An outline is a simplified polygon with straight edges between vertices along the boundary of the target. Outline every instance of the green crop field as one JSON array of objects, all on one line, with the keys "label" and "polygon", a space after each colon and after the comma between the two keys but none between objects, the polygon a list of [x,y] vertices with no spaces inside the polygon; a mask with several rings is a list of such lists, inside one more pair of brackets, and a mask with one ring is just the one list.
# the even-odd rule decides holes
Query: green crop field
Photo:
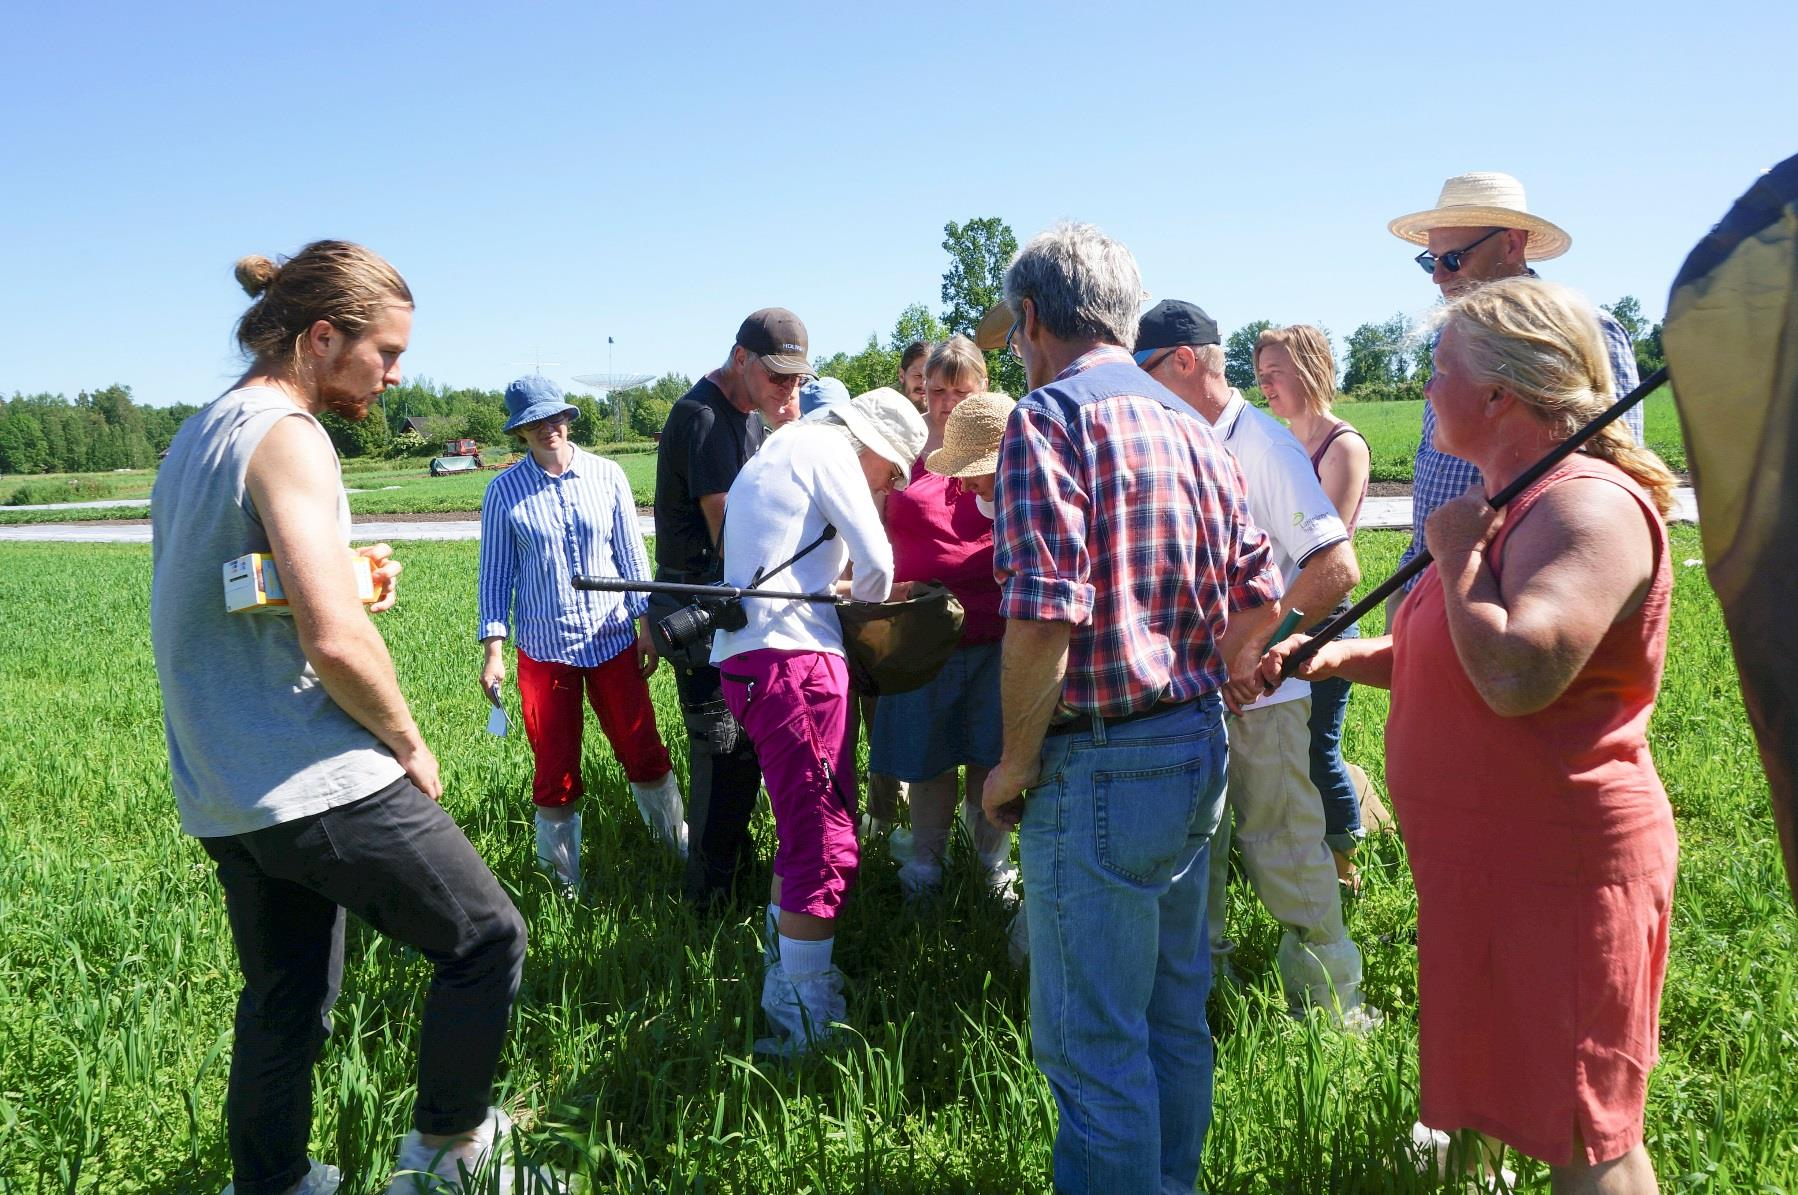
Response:
[{"label": "green crop field", "polygon": [[[448,807],[518,901],[532,936],[500,1093],[544,1153],[596,1191],[915,1192],[1046,1190],[1054,1112],[1047,1086],[1029,1062],[1027,981],[1006,964],[1006,912],[962,869],[936,901],[908,908],[882,848],[871,850],[843,918],[837,958],[847,975],[853,1045],[796,1067],[757,1064],[760,905],[726,921],[698,921],[678,900],[678,868],[657,852],[598,733],[589,725],[585,899],[565,902],[533,871],[526,743],[486,737],[474,631],[475,544],[401,544],[406,570],[399,607],[379,620],[423,729],[442,760]],[[149,552],[143,546],[0,544],[0,919],[0,1192],[218,1192],[229,1177],[220,1123],[237,979],[219,891],[202,850],[177,832],[147,630]],[[1715,603],[1698,568],[1695,530],[1676,528],[1673,644],[1652,738],[1683,839],[1659,1067],[1652,1078],[1646,1140],[1668,1190],[1798,1191],[1798,929],[1779,868],[1765,793]],[[1362,1039],[1286,1017],[1271,965],[1278,930],[1238,887],[1228,913],[1249,989],[1213,997],[1219,1080],[1204,1181],[1211,1192],[1421,1191],[1398,1146],[1415,1115],[1415,899],[1401,839],[1374,839],[1351,925],[1366,954],[1367,992],[1389,1023]],[[317,1071],[313,1153],[346,1168],[345,1193],[380,1191],[409,1117],[414,1044],[429,965],[352,924],[335,1034]],[[1384,694],[1357,689],[1347,738],[1349,755],[1380,779]],[[653,682],[661,724],[685,780],[678,716],[666,669]],[[1385,576],[1404,541],[1376,531],[1359,539],[1368,575]],[[1545,1170],[1524,1165],[1526,1188],[1546,1190]]]},{"label": "green crop field", "polygon": [[[1420,436],[1423,405],[1422,401],[1366,403],[1340,402],[1332,409],[1337,416],[1351,423],[1369,441],[1373,481],[1410,482],[1413,462]],[[1671,389],[1663,385],[1643,401],[1645,441],[1677,472],[1686,471],[1685,450]]]}]

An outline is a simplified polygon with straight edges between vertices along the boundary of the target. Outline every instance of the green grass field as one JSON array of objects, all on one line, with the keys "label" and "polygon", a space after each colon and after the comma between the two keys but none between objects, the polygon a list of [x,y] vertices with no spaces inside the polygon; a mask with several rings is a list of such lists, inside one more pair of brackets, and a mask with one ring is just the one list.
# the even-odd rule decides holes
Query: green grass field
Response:
[{"label": "green grass field", "polygon": [[[756,1065],[759,911],[719,923],[699,922],[678,901],[678,869],[658,853],[590,719],[585,901],[564,903],[533,870],[526,743],[486,737],[474,639],[475,544],[401,544],[407,570],[399,608],[379,619],[422,727],[442,760],[449,807],[520,905],[533,934],[501,1094],[548,1155],[597,1191],[914,1192],[1046,1190],[1054,1111],[1046,1085],[1029,1061],[1027,982],[1005,962],[1005,915],[963,869],[935,903],[907,908],[881,849],[871,851],[843,919],[837,960],[847,973],[854,1048],[792,1069]],[[149,552],[141,546],[0,544],[0,726],[0,1155],[0,1192],[218,1192],[229,1178],[220,1122],[237,979],[219,891],[202,851],[177,831],[147,632]],[[1798,1191],[1798,927],[1779,872],[1766,798],[1715,603],[1698,568],[1678,567],[1673,643],[1652,742],[1678,818],[1683,854],[1663,1015],[1663,1060],[1651,1083],[1647,1142],[1667,1190]],[[1218,1047],[1217,1112],[1206,1155],[1206,1189],[1218,1192],[1420,1191],[1396,1148],[1415,1115],[1415,900],[1400,839],[1370,845],[1367,888],[1350,923],[1366,954],[1367,991],[1390,1021],[1364,1040],[1286,1018],[1271,966],[1278,930],[1237,887],[1230,926],[1251,990],[1213,998]],[[408,1117],[413,1048],[428,965],[353,925],[335,1035],[317,1072],[313,1152],[346,1168],[346,1194],[380,1190]],[[1350,707],[1348,753],[1381,779],[1384,694],[1359,689]],[[684,783],[686,763],[667,670],[653,681],[659,717]],[[1359,538],[1368,575],[1385,576],[1403,537],[1374,531]],[[1675,563],[1699,554],[1693,528],[1675,529]],[[1528,1189],[1547,1189],[1542,1168],[1524,1166]]]}]

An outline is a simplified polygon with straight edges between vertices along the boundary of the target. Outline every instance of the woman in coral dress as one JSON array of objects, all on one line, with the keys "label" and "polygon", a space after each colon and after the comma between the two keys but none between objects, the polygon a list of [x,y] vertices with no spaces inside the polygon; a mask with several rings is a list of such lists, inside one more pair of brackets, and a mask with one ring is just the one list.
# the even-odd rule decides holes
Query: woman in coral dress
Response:
[{"label": "woman in coral dress", "polygon": [[[1592,310],[1568,289],[1526,277],[1491,284],[1459,300],[1444,313],[1427,394],[1437,416],[1436,447],[1479,465],[1485,485],[1438,509],[1425,529],[1434,560],[1402,607],[1390,638],[1329,643],[1300,674],[1390,687],[1387,776],[1418,889],[1421,1123],[1442,1131],[1471,1130],[1549,1163],[1555,1191],[1655,1191],[1654,1172],[1642,1144],[1646,1079],[1658,1056],[1658,1022],[1677,850],[1672,814],[1645,739],[1663,668],[1671,587],[1665,524],[1674,478],[1616,422],[1498,512],[1485,501],[1611,402],[1612,379]],[[1270,671],[1303,639],[1295,636],[1269,654]]]}]

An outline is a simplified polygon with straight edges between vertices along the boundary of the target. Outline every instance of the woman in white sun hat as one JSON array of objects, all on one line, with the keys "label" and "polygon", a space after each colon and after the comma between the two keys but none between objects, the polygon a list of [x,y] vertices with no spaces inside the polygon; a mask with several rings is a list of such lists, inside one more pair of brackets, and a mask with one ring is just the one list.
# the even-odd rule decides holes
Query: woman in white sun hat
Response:
[{"label": "woman in white sun hat", "polygon": [[[856,834],[856,787],[848,669],[840,622],[829,604],[753,598],[743,603],[743,626],[716,632],[711,661],[721,670],[723,698],[755,747],[773,811],[778,843],[773,866],[762,1004],[776,1034],[755,1044],[758,1053],[802,1054],[828,1037],[845,1013],[841,974],[832,963],[836,917],[860,864]],[[828,591],[852,563],[851,597],[859,601],[884,602],[892,587],[893,557],[874,496],[906,485],[925,438],[924,423],[907,397],[885,388],[832,404],[781,430],[745,465],[729,491],[722,539],[725,584],[746,588],[768,574],[772,589],[814,593]]]}]

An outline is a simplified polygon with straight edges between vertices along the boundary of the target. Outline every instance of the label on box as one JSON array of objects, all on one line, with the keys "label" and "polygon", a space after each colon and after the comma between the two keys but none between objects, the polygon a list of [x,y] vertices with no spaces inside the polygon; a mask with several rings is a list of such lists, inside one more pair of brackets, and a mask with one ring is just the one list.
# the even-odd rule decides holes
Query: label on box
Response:
[{"label": "label on box", "polygon": [[[271,555],[264,553],[250,553],[227,562],[222,566],[226,612],[257,612],[290,614],[289,604],[282,590],[275,563]],[[367,556],[352,555],[353,572],[358,598],[365,605],[375,601],[372,561]]]}]

